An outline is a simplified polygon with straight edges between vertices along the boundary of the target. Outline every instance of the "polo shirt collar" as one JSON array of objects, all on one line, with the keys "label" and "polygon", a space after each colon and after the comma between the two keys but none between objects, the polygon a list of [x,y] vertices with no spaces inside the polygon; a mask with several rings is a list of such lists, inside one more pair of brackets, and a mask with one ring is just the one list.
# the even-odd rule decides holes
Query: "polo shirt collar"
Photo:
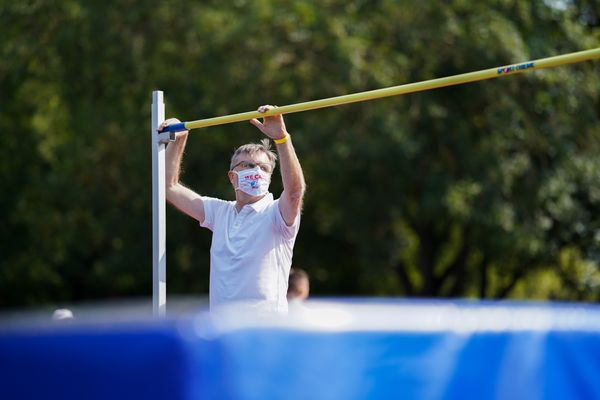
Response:
[{"label": "polo shirt collar", "polygon": [[255,212],[259,212],[263,210],[270,204],[273,202],[273,194],[269,192],[261,199],[249,205]]}]

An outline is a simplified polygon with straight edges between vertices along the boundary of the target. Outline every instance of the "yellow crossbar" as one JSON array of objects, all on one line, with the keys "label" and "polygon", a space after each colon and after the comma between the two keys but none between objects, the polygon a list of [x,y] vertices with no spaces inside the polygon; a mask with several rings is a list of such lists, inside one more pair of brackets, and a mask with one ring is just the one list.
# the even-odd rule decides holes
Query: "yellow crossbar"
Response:
[{"label": "yellow crossbar", "polygon": [[293,113],[334,106],[417,92],[483,80],[492,79],[515,74],[522,73],[600,58],[600,48],[594,49],[520,63],[451,76],[385,88],[311,101],[278,107],[265,113],[260,113],[256,111],[240,113],[188,122],[184,123],[186,130],[194,129],[243,121],[272,115]]}]

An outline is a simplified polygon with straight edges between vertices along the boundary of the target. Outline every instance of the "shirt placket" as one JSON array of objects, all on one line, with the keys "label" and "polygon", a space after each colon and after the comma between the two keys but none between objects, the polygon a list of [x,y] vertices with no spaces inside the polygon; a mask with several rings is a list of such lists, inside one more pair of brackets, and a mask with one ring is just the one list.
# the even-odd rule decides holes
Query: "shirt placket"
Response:
[{"label": "shirt placket", "polygon": [[237,235],[244,224],[244,221],[246,218],[249,210],[248,207],[243,207],[241,211],[234,216],[234,219],[233,224],[231,230],[232,237],[238,236]]}]

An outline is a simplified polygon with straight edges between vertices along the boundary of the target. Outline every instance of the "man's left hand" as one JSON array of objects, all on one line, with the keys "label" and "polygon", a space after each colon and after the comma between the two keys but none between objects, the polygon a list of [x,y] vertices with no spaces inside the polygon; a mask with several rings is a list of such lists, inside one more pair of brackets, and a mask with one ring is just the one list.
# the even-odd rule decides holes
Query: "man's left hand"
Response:
[{"label": "man's left hand", "polygon": [[[284,138],[288,134],[285,125],[283,118],[281,114],[277,115],[264,117],[262,123],[258,119],[254,119],[250,120],[250,123],[257,127],[263,133],[270,138],[275,140]],[[263,113],[278,107],[269,105],[263,105],[258,108],[258,112]]]}]

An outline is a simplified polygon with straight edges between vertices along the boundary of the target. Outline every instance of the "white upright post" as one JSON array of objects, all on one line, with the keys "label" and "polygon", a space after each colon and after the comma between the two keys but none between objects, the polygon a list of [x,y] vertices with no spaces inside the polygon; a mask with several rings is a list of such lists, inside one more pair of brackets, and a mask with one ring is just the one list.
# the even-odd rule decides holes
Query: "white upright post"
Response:
[{"label": "white upright post", "polygon": [[166,310],[166,211],[165,188],[165,157],[166,145],[161,141],[157,132],[158,126],[165,120],[165,109],[162,91],[153,91],[152,98],[152,111],[151,132],[152,154],[152,183],[153,227],[153,316],[164,317]]}]

